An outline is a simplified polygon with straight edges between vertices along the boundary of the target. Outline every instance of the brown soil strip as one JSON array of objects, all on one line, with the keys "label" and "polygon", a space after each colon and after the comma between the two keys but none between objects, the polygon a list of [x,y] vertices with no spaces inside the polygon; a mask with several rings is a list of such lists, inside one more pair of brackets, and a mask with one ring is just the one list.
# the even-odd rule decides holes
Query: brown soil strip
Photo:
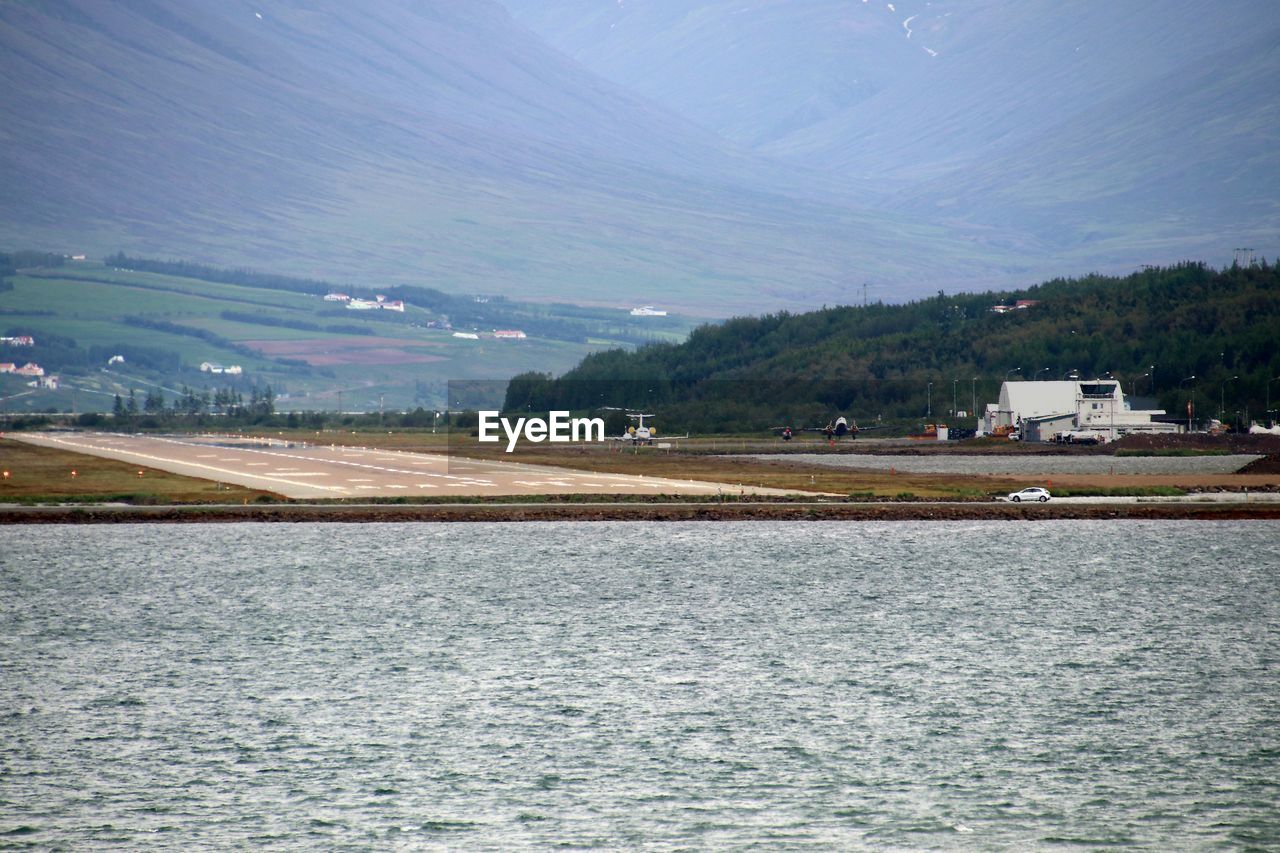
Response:
[{"label": "brown soil strip", "polygon": [[88,506],[0,507],[0,524],[84,523],[267,522],[402,522],[671,521],[788,520],[792,521],[981,520],[1029,521],[1099,519],[1118,520],[1160,519],[1169,520],[1195,520],[1280,519],[1280,504],[1214,504],[1176,503],[1019,506],[999,503],[954,503],[905,502],[893,503],[775,504],[760,503],[690,504],[531,505],[469,504],[393,506],[302,505],[198,506]]}]

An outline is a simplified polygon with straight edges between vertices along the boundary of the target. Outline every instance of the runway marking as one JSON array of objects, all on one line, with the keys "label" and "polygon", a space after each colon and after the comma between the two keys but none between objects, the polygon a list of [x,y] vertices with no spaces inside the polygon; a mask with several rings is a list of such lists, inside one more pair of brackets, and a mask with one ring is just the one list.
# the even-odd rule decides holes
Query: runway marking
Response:
[{"label": "runway marking", "polygon": [[[339,491],[336,487],[318,485],[311,483],[296,482],[288,479],[262,474],[255,474],[250,472],[231,470],[202,463],[173,459],[153,454],[143,453],[135,450],[119,449],[113,452],[150,462],[159,468],[164,468],[165,464],[210,471],[223,476],[212,478],[219,480],[233,480],[237,477],[242,477],[269,482],[332,492]],[[52,443],[72,448],[84,448],[103,449],[99,444],[95,444],[91,441],[71,441],[64,438],[45,435],[41,438]],[[171,443],[180,444],[184,443],[170,440]],[[220,461],[240,461],[235,459]]]},{"label": "runway marking", "polygon": [[[261,483],[291,485],[297,493],[290,496],[348,495],[351,491],[449,489],[464,494],[482,492],[511,493],[542,491],[606,490],[619,493],[637,490],[674,494],[700,494],[731,493],[740,489],[756,492],[743,486],[616,474],[576,472],[549,466],[468,459],[451,462],[448,456],[407,452],[374,454],[351,447],[336,455],[333,447],[273,444],[269,447],[217,448],[231,457],[205,452],[216,438],[190,440],[169,437],[123,438],[79,435],[79,442],[44,435],[42,441],[71,448],[88,448],[191,475],[195,469],[211,473],[193,475],[252,485]],[[322,485],[307,478],[341,476],[342,471],[307,471],[300,466],[314,464],[347,466],[349,473],[366,475],[344,479],[352,486]],[[123,448],[142,446],[151,449],[162,443],[184,448],[180,458],[164,457],[162,451],[152,454]],[[188,460],[195,458],[235,463],[230,469]],[[246,471],[246,467],[269,467],[268,472],[257,474]],[[373,464],[372,460],[397,460],[401,465]],[[507,479],[522,474],[533,479]],[[266,461],[248,462],[253,456]]]}]

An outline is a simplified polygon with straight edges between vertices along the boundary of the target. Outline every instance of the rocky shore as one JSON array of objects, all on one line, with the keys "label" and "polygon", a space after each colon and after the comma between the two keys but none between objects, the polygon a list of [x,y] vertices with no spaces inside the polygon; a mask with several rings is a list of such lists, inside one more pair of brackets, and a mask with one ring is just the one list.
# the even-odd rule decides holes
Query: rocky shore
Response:
[{"label": "rocky shore", "polygon": [[272,522],[277,523],[326,522],[351,523],[390,522],[652,521],[809,520],[879,521],[884,520],[989,520],[1034,521],[1070,519],[1176,519],[1199,520],[1280,519],[1280,503],[1126,503],[1021,505],[991,502],[953,503],[906,501],[900,502],[763,503],[468,504],[388,505],[327,505],[313,504],[146,506],[117,505],[0,507],[0,524],[56,524]]}]

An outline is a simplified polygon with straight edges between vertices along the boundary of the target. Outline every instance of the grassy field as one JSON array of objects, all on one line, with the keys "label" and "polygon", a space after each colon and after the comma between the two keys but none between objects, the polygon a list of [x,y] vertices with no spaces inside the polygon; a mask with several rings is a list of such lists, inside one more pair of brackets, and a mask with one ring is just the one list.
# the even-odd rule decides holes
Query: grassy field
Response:
[{"label": "grassy field", "polygon": [[[222,387],[228,380],[197,372],[204,361],[241,365],[245,372],[241,385],[271,385],[277,392],[280,410],[359,410],[445,407],[444,385],[451,380],[503,380],[528,368],[562,373],[589,352],[619,344],[605,336],[586,342],[532,336],[521,341],[459,339],[448,330],[426,327],[436,317],[429,310],[409,303],[404,314],[378,319],[322,301],[321,296],[111,268],[95,263],[81,263],[52,270],[35,270],[11,278],[13,289],[0,294],[0,329],[35,335],[38,346],[27,352],[0,353],[0,360],[34,360],[62,376],[64,391],[26,391],[23,384],[0,387],[0,407],[5,411],[110,410],[114,395],[160,387],[170,395],[184,384],[197,389]],[[66,352],[54,353],[40,342],[53,336],[72,339],[77,351],[133,345],[176,354],[184,366],[183,372],[160,372],[127,362],[104,373],[105,364],[66,363]],[[131,317],[211,333],[226,344],[169,328],[146,328],[127,320]],[[530,311],[553,318],[584,309],[542,306]],[[327,327],[350,327],[366,334],[336,332]]]},{"label": "grassy field", "polygon": [[150,468],[49,448],[35,446],[0,438],[0,466],[5,473],[0,479],[0,503],[99,502],[122,502],[142,504],[173,503],[235,503],[252,502],[269,494],[261,491],[182,476]]}]

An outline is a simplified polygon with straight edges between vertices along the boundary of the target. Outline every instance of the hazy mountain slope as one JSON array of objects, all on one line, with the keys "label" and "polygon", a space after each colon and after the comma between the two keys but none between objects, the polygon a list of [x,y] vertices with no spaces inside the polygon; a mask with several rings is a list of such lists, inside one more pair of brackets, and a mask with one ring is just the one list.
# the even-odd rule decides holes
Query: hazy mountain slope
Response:
[{"label": "hazy mountain slope", "polygon": [[1280,124],[1272,119],[1280,102],[1275,53],[1280,34],[1280,5],[1261,0],[1224,4],[1201,0],[1063,5],[1053,0],[907,0],[892,3],[812,1],[737,3],[721,0],[598,3],[591,0],[504,0],[520,20],[593,69],[763,152],[856,181],[892,211],[945,218],[959,228],[989,227],[1067,268],[1108,267],[1197,255],[1222,260],[1241,239],[1276,252],[1279,221],[1273,200],[1280,190]]},{"label": "hazy mountain slope", "polygon": [[172,4],[149,0],[53,0],[36,4],[0,3],[0,166],[7,180],[0,202],[0,233],[7,244],[104,253],[118,249],[330,278],[377,275],[450,289],[620,304],[659,302],[715,313],[852,299],[850,287],[869,275],[918,291],[1022,271],[1022,261],[1009,252],[981,249],[964,236],[867,211],[809,177],[738,150],[706,131],[595,76],[542,43],[490,0],[391,0],[355,5],[333,0]]},{"label": "hazy mountain slope", "polygon": [[[1102,98],[1078,115],[1043,128],[1023,144],[994,147],[985,158],[976,158],[956,172],[918,183],[898,200],[928,216],[950,206],[963,206],[970,217],[1040,233],[1064,252],[1077,251],[1081,263],[1146,250],[1151,263],[1182,253],[1217,251],[1229,258],[1230,246],[1276,246],[1276,228],[1280,221],[1280,138],[1280,100],[1260,94],[1254,84],[1259,76],[1280,80],[1280,50],[1272,31],[1171,73],[1158,84],[1167,97],[1157,102],[1143,91]],[[1241,51],[1251,58],[1243,65]]]},{"label": "hazy mountain slope", "polygon": [[885,89],[915,63],[924,64],[929,57],[918,45],[903,37],[902,18],[877,3],[874,7],[846,0],[794,0],[746,3],[729,0],[649,0],[617,3],[588,0],[502,0],[518,19],[590,68],[745,144],[762,144],[831,117]]}]

